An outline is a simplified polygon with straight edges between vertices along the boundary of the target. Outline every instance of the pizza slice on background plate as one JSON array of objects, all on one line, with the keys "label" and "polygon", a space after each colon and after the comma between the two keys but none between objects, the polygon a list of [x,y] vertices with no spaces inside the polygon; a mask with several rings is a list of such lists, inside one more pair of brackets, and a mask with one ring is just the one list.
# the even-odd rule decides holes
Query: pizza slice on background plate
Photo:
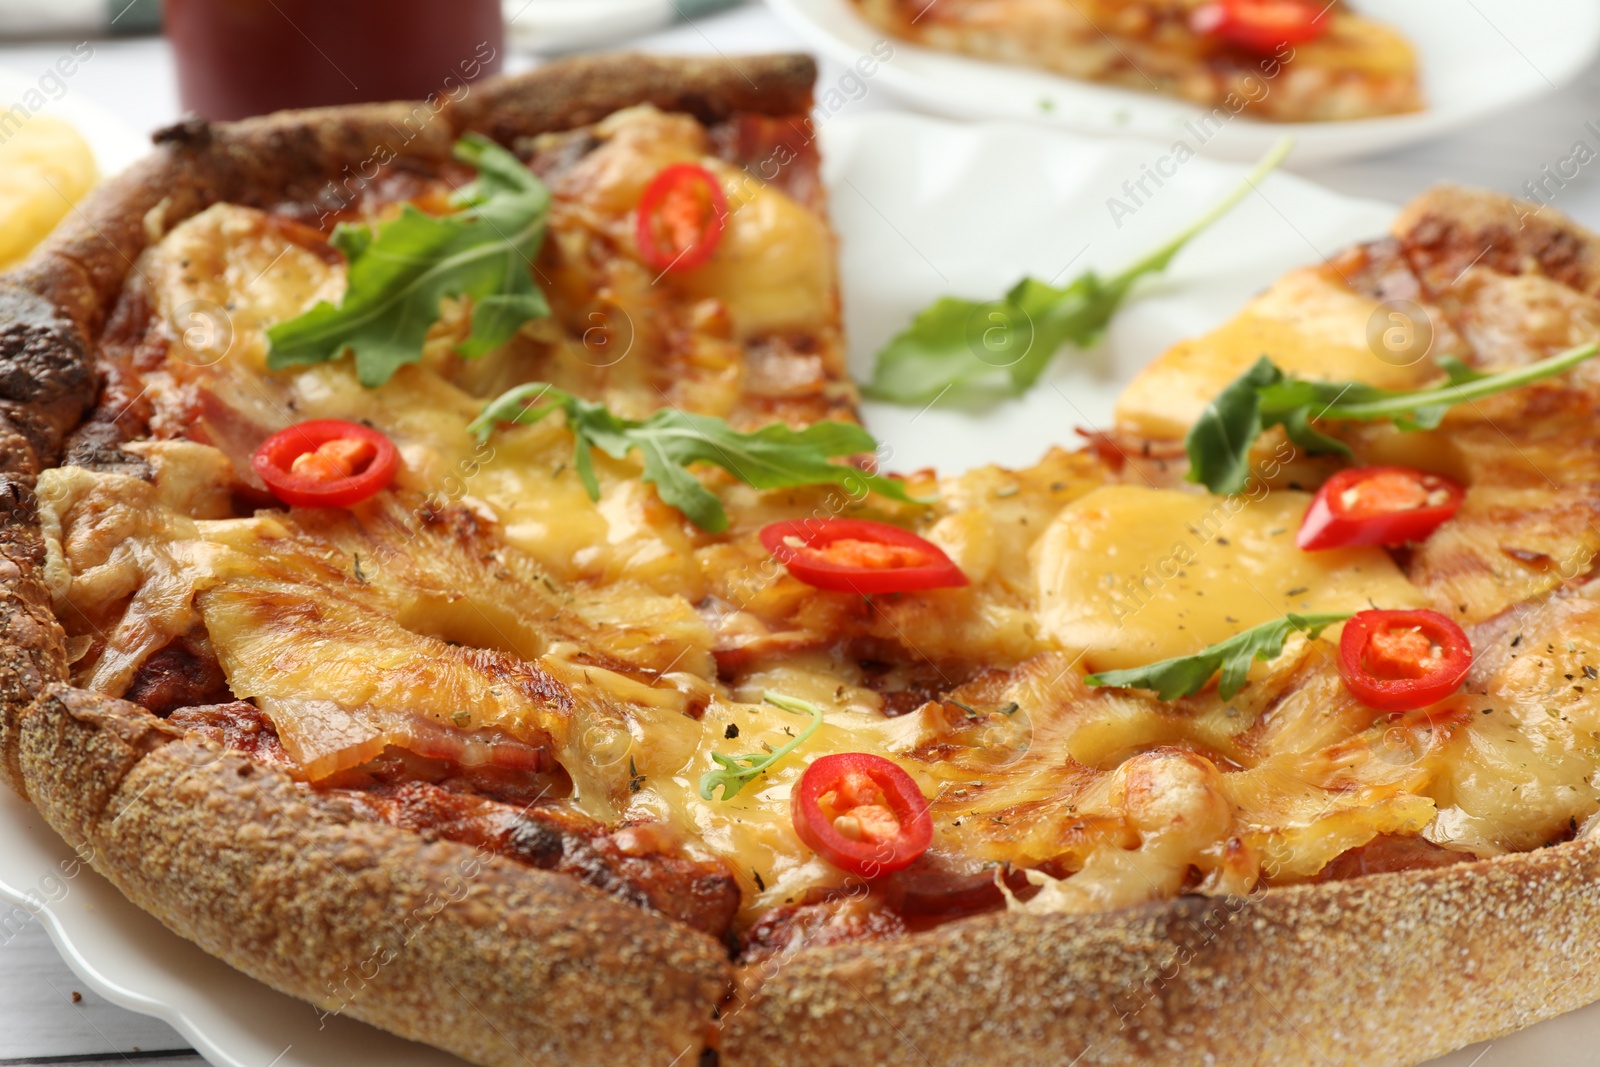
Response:
[{"label": "pizza slice on background plate", "polygon": [[863,17],[881,30],[919,45],[999,62],[1035,67],[1069,77],[1181,98],[1201,106],[1281,122],[1343,121],[1414,112],[1424,107],[1415,52],[1402,35],[1384,23],[1356,14],[1341,0],[1324,4],[1306,0],[932,0],[853,0]]},{"label": "pizza slice on background plate", "polygon": [[[1493,195],[1443,188],[1409,207],[1388,237],[1286,277],[1222,329],[1168,352],[1127,390],[1116,431],[1029,467],[896,477],[878,469],[843,366],[833,247],[808,123],[813,66],[798,56],[719,62],[619,56],[569,60],[487,86],[441,112],[387,104],[173,128],[147,162],[107,188],[0,288],[0,492],[4,492],[0,751],[7,780],[131,899],[184,937],[277,989],[482,1063],[1299,1063],[1413,1063],[1595,998],[1597,685],[1600,613],[1593,598],[1597,239]],[[1384,364],[1366,338],[1375,309],[1406,299],[1437,325],[1434,348]]]}]

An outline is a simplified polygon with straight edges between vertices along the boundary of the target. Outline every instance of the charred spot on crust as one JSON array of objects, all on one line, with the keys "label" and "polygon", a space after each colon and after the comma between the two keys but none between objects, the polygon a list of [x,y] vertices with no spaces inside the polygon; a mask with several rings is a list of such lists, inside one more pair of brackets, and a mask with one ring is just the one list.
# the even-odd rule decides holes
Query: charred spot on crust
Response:
[{"label": "charred spot on crust", "polygon": [[208,121],[196,113],[191,112],[185,115],[177,122],[158,129],[151,134],[152,143],[158,145],[169,144],[195,148],[204,147],[211,142],[214,130]]},{"label": "charred spot on crust", "polygon": [[1466,189],[1446,186],[1430,192],[1403,212],[1398,227],[1398,240],[1419,277],[1438,290],[1448,290],[1468,267],[1475,266],[1510,276],[1537,272],[1576,291],[1593,295],[1600,286],[1600,242],[1545,206]]},{"label": "charred spot on crust", "polygon": [[546,825],[532,819],[519,818],[506,838],[507,854],[521,862],[542,869],[553,869],[561,862],[565,851],[561,835]]},{"label": "charred spot on crust", "polygon": [[39,471],[55,464],[62,439],[94,397],[94,380],[77,327],[38,295],[14,287],[0,289],[0,471],[31,482]]},{"label": "charred spot on crust", "polygon": [[1399,300],[1426,300],[1421,281],[1413,270],[1398,239],[1388,237],[1356,246],[1336,255],[1329,264],[1353,290],[1380,302]]},{"label": "charred spot on crust", "polygon": [[458,127],[477,130],[506,145],[544,133],[591,125],[623,107],[647,104],[664,111],[688,113],[709,126],[741,111],[802,116],[810,113],[816,73],[815,61],[803,55],[742,56],[738,64],[684,57],[662,58],[639,54],[625,56],[587,56],[564,61],[547,81],[543,71],[478,87],[452,111]]},{"label": "charred spot on crust", "polygon": [[0,399],[21,404],[48,405],[69,396],[85,397],[93,381],[77,331],[39,301],[23,299],[12,292],[0,295],[0,367]]}]

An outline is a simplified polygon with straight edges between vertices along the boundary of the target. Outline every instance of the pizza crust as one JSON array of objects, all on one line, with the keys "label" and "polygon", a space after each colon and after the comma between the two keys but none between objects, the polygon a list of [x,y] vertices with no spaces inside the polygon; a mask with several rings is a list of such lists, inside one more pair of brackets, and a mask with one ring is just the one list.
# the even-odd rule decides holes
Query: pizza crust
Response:
[{"label": "pizza crust", "polygon": [[595,123],[622,107],[645,103],[663,111],[688,113],[706,125],[721,121],[737,110],[783,116],[809,114],[816,71],[814,60],[801,54],[704,58],[601,54],[568,59],[526,76],[493,80],[473,86],[453,115],[460,129],[476,130],[508,145],[523,137]]},{"label": "pizza crust", "polygon": [[886,945],[852,944],[801,952],[768,980],[745,1009],[729,1011],[724,1022],[725,1064],[818,1067],[862,1063],[915,1067],[1029,1062],[1090,1065],[1221,1064],[1238,1067],[1297,1064],[1410,1065],[1512,1031],[1590,1002],[1600,995],[1593,930],[1600,919],[1600,845],[1586,840],[1535,852],[1441,869],[1366,876],[1349,882],[1273,889],[1247,898],[1185,898],[1125,911],[1087,916],[1004,914],[972,919]]},{"label": "pizza crust", "polygon": [[654,1062],[665,1048],[693,1060],[708,1039],[709,1009],[725,991],[730,965],[718,942],[570,880],[448,842],[356,818],[338,799],[300,791],[286,775],[181,734],[137,705],[52,686],[24,722],[18,746],[32,797],[49,822],[134,902],[218,958],[283,992],[484,1064]]},{"label": "pizza crust", "polygon": [[1508,275],[1538,273],[1586,295],[1600,294],[1600,238],[1548,207],[1449,183],[1433,187],[1406,205],[1390,229],[1405,246],[1406,254],[1421,278],[1445,286],[1471,267],[1480,266]]},{"label": "pizza crust", "polygon": [[[42,581],[43,549],[30,488],[39,470],[58,462],[68,432],[95,398],[82,339],[97,337],[135,257],[165,228],[220,199],[254,204],[314,195],[345,167],[366,159],[414,107],[385,105],[276,116],[225,127],[186,125],[165,133],[158,153],[91,198],[82,215],[0,285],[0,768],[71,844],[92,850],[92,865],[173,930],[276,989],[487,1064],[694,1063],[720,1044],[722,1064],[977,1064],[1024,1061],[1094,1064],[1221,1063],[1409,1063],[1567,1011],[1600,995],[1600,849],[1589,839],[1485,862],[1267,891],[1245,901],[1191,898],[1095,916],[986,915],[894,941],[810,948],[737,974],[720,943],[561,877],[351,816],[338,799],[304,794],[283,773],[202,744],[134,705],[66,687],[67,654]],[[578,123],[641,99],[716,115],[735,108],[803,111],[814,69],[801,57],[741,60],[739,79],[714,62],[604,57],[553,64],[527,76],[485,86],[405,145],[405,158],[438,163],[465,124],[511,139]],[[1436,241],[1443,262],[1473,236],[1518,214],[1504,197],[1440,193],[1428,218],[1459,221],[1459,233]],[[1571,283],[1589,289],[1592,237],[1546,214],[1538,246],[1574,250]],[[396,916],[420,917],[397,935]]]}]

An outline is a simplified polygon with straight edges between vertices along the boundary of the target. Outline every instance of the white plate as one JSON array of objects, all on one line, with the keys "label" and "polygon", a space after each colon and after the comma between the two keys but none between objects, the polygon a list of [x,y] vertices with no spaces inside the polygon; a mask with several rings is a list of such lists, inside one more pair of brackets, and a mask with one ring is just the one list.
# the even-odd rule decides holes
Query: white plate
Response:
[{"label": "white plate", "polygon": [[[1413,115],[1346,122],[1283,124],[1233,118],[1203,146],[1207,154],[1236,161],[1257,158],[1283,132],[1297,136],[1299,164],[1348,158],[1426,139],[1552,91],[1576,77],[1600,48],[1600,6],[1592,0],[1357,0],[1357,8],[1398,26],[1419,50],[1428,109]],[[1162,95],[1103,86],[1024,67],[984,61],[922,48],[896,39],[894,56],[873,78],[907,103],[933,112],[967,118],[1040,121],[1088,133],[1137,136],[1165,143],[1181,138],[1197,149],[1201,141],[1183,125],[1204,113],[1200,108]],[[849,0],[768,0],[769,4],[819,51],[850,65],[885,37],[858,15]]]},{"label": "white plate", "polygon": [[665,27],[676,21],[690,19],[742,1],[738,0],[503,0],[509,38],[514,46],[533,52],[549,54],[596,48]]},{"label": "white plate", "polygon": [[[912,312],[942,293],[995,297],[1027,271],[1048,278],[1089,268],[1113,271],[1158,243],[1229,191],[1244,167],[1193,159],[1119,230],[1104,203],[1149,157],[1150,149],[1134,143],[1095,141],[1027,126],[969,127],[918,117],[878,114],[836,119],[821,128],[832,212],[842,243],[842,267],[853,372],[866,376],[876,347],[905,324]],[[1029,397],[976,413],[867,406],[867,424],[895,450],[892,465],[903,470],[932,464],[955,471],[982,462],[1031,463],[1052,443],[1074,443],[1073,427],[1105,424],[1114,395],[1131,373],[1178,338],[1217,325],[1285,270],[1382,232],[1394,208],[1338,196],[1292,176],[1274,175],[1252,197],[1180,255],[1166,277],[1139,290],[1097,351],[1062,356]],[[171,934],[88,869],[71,876],[73,855],[31,808],[0,788],[0,895],[41,915],[70,965],[93,988],[113,1002],[163,1018],[222,1067],[349,1067],[353,1064],[442,1067],[458,1060],[341,1018],[320,1019],[314,1008],[268,990]],[[1600,1031],[1600,1009],[1587,1009],[1497,1043],[1495,1058],[1482,1065],[1575,1063]],[[1439,1067],[1470,1067],[1475,1050],[1441,1060]]]},{"label": "white plate", "polygon": [[0,112],[20,103],[30,91],[38,91],[44,102],[38,113],[48,114],[73,124],[90,146],[102,178],[112,176],[150,151],[150,142],[130,125],[96,103],[83,98],[71,78],[41,81],[44,71],[32,75],[8,69],[0,69]]}]

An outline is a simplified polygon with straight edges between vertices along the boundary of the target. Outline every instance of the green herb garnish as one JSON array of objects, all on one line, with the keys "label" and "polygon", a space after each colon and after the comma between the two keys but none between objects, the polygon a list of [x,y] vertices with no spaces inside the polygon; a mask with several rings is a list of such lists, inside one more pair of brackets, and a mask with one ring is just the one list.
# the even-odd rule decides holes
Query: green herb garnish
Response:
[{"label": "green herb garnish", "polygon": [[329,240],[349,261],[347,289],[338,307],[325,301],[268,331],[270,369],[327,362],[353,351],[360,383],[370,389],[383,385],[399,367],[420,360],[427,332],[441,315],[440,301],[447,296],[472,298],[472,333],[458,351],[468,358],[484,354],[509,339],[526,320],[549,315],[548,305],[532,277],[531,265],[544,239],[549,197],[546,187],[514,155],[479,134],[468,134],[454,145],[456,158],[477,168],[479,177],[454,197],[460,211],[434,217],[407,203],[398,217],[376,227],[340,223]]},{"label": "green herb garnish", "polygon": [[1293,140],[1281,139],[1237,189],[1170,242],[1107,280],[1089,270],[1062,289],[1030,277],[1021,280],[999,300],[984,302],[944,296],[919,314],[909,328],[892,339],[878,354],[872,380],[862,391],[870,398],[905,404],[936,402],[958,385],[980,385],[1008,395],[1020,395],[1034,384],[1062,345],[1069,342],[1081,348],[1094,344],[1139,277],[1164,270],[1183,245],[1231,210],[1287,155]]},{"label": "green herb garnish", "polygon": [[869,490],[898,501],[919,503],[898,480],[829,461],[831,457],[875,451],[878,442],[858,424],[824,420],[799,431],[778,422],[749,433],[734,430],[721,419],[665,407],[643,420],[624,419],[612,413],[604,404],[584,400],[546,383],[531,383],[512,389],[488,404],[468,428],[484,440],[498,423],[533,423],[560,409],[574,435],[574,468],[591,499],[600,498],[590,449],[598,448],[618,460],[637,448],[643,460],[643,481],[655,484],[662,501],[681,510],[693,523],[713,533],[726,529],[728,521],[720,500],[685,469],[690,463],[703,462],[719,466],[747,484],[762,490],[826,484],[842,485],[852,493]]},{"label": "green herb garnish", "polygon": [[1185,439],[1190,465],[1187,478],[1221,495],[1243,491],[1249,476],[1249,450],[1263,431],[1282,424],[1290,440],[1309,453],[1352,454],[1347,444],[1314,428],[1316,420],[1393,421],[1401,430],[1434,429],[1452,405],[1484,398],[1560,374],[1597,354],[1597,344],[1577,346],[1545,360],[1493,374],[1477,373],[1450,356],[1437,360],[1447,376],[1446,384],[1412,391],[1389,391],[1359,382],[1314,381],[1288,376],[1265,355],[1210,402]]},{"label": "green herb garnish", "polygon": [[1199,692],[1220,669],[1218,692],[1223,700],[1229,700],[1244,686],[1252,661],[1270,659],[1280,654],[1290,632],[1300,631],[1313,640],[1327,627],[1350,618],[1350,614],[1292,614],[1258,625],[1190,656],[1168,659],[1142,667],[1102,672],[1085,677],[1087,685],[1154,690],[1161,700],[1168,701]]},{"label": "green herb garnish", "polygon": [[707,801],[718,799],[714,794],[720,788],[722,792],[720,799],[725,801],[733,798],[750,782],[761,775],[814,734],[823,722],[823,713],[820,708],[806,701],[769,692],[763,694],[764,701],[790,713],[811,715],[811,722],[802,732],[780,748],[764,753],[735,756],[712,752],[712,759],[720,765],[720,769],[708,772],[700,778],[699,793]]}]

